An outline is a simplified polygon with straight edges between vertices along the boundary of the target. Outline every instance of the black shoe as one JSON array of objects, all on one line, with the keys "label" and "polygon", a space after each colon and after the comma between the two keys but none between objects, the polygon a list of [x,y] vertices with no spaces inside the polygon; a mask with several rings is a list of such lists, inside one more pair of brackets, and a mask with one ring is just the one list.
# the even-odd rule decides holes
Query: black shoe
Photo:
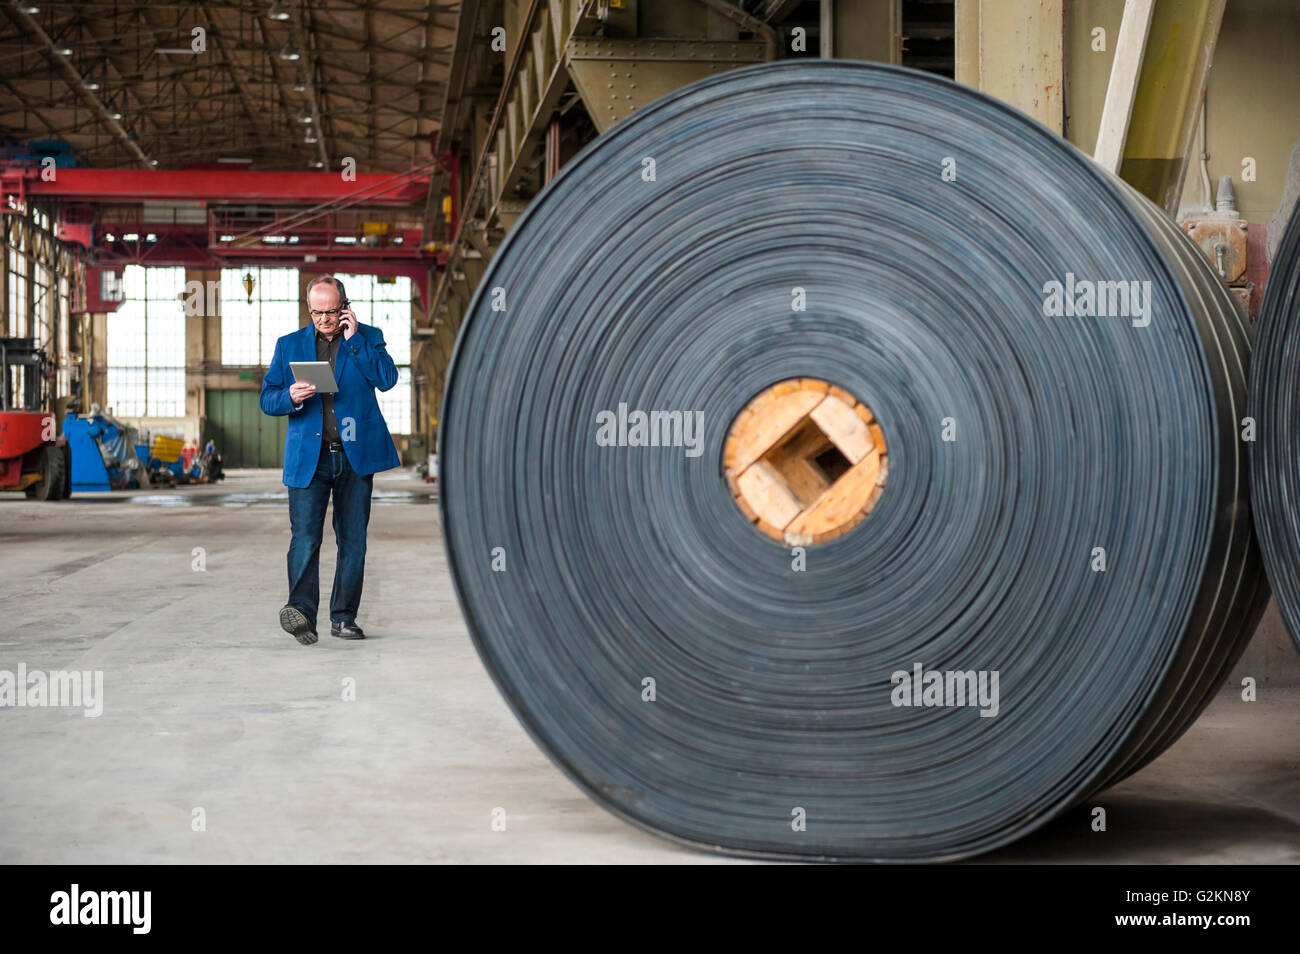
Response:
[{"label": "black shoe", "polygon": [[366,638],[363,630],[352,621],[331,621],[331,635],[337,637],[345,639],[362,639]]},{"label": "black shoe", "polygon": [[319,637],[313,625],[307,618],[303,612],[289,603],[282,608],[279,615],[280,623],[284,630],[294,636],[300,644],[309,645],[316,643]]}]

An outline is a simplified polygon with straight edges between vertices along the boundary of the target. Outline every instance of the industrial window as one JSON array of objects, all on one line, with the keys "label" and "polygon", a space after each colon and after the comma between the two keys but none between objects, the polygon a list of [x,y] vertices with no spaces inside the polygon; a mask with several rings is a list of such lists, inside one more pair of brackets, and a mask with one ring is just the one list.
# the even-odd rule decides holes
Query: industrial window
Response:
[{"label": "industrial window", "polygon": [[[224,365],[269,367],[273,356],[276,339],[299,329],[300,323],[299,270],[294,268],[243,267],[222,269],[221,276],[221,359]],[[252,279],[252,289],[249,293],[246,279]]]},{"label": "industrial window", "polygon": [[410,278],[336,273],[336,277],[344,284],[348,297],[360,322],[376,326],[382,331],[388,351],[398,369],[398,383],[387,392],[376,392],[380,408],[390,432],[396,434],[411,434],[412,392],[410,363],[411,343],[411,306],[412,286]]},{"label": "industrial window", "polygon": [[22,229],[15,229],[8,253],[7,270],[9,334],[15,337],[27,337],[30,333],[28,327],[28,297],[29,293],[28,270],[28,260],[25,247],[26,240]]},{"label": "industrial window", "polygon": [[182,417],[185,410],[185,325],[184,302],[185,269],[181,267],[147,267],[128,265],[123,270],[124,300],[117,311],[108,315],[107,354],[107,404],[114,414],[126,417]]}]

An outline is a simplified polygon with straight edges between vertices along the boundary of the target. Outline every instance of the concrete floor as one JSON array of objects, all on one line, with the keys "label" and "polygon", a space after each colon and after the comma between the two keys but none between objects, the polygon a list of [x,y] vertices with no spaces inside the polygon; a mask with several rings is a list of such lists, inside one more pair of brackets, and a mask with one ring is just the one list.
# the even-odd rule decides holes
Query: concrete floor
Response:
[{"label": "concrete floor", "polygon": [[[532,744],[499,697],[468,640],[449,582],[430,487],[405,472],[378,476],[362,622],[372,639],[301,647],[277,627],[289,525],[278,472],[237,471],[218,486],[79,496],[71,502],[39,504],[0,494],[0,668],[103,670],[105,705],[99,719],[56,708],[0,708],[0,862],[138,862],[704,862],[725,860],[676,846],[622,823],[585,798]],[[1300,688],[1262,679],[1258,702],[1245,703],[1229,688],[1179,743],[1147,769],[1094,801],[1108,809],[1108,832],[1092,833],[1088,808],[1076,809],[1033,836],[983,860],[1013,862],[1300,862]],[[321,573],[327,593],[334,561],[328,529]],[[491,812],[506,809],[507,831],[491,831]],[[191,830],[195,808],[204,809],[206,831]],[[342,701],[346,679],[355,680],[356,702]],[[203,547],[207,569],[193,570],[195,547]]]}]

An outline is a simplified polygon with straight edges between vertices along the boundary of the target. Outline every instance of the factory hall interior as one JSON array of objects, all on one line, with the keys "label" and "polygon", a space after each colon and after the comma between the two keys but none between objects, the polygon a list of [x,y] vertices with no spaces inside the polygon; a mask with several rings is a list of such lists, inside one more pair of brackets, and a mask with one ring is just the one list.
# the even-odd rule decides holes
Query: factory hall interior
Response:
[{"label": "factory hall interior", "polygon": [[1274,0],[0,0],[0,839],[0,861],[23,865],[904,863],[995,866],[1300,864],[1300,233],[1300,3]]}]

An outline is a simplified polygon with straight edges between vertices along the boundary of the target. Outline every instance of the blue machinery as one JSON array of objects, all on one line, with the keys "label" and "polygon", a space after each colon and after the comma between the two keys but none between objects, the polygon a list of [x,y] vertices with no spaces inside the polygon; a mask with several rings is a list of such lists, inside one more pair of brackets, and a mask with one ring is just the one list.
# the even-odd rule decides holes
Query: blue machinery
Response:
[{"label": "blue machinery", "polygon": [[187,466],[183,456],[178,453],[181,441],[156,437],[153,450],[149,444],[136,443],[136,430],[101,412],[97,405],[92,405],[91,413],[82,418],[69,411],[62,426],[71,452],[71,485],[74,492],[104,491],[193,482],[208,482],[222,479],[221,460],[212,441],[208,441],[202,453],[195,454]]},{"label": "blue machinery", "polygon": [[83,418],[68,411],[62,427],[71,451],[72,473],[71,483],[73,492],[105,491],[140,486],[139,475],[143,469],[134,440],[134,430],[99,412],[98,406],[92,406],[91,413]]}]

